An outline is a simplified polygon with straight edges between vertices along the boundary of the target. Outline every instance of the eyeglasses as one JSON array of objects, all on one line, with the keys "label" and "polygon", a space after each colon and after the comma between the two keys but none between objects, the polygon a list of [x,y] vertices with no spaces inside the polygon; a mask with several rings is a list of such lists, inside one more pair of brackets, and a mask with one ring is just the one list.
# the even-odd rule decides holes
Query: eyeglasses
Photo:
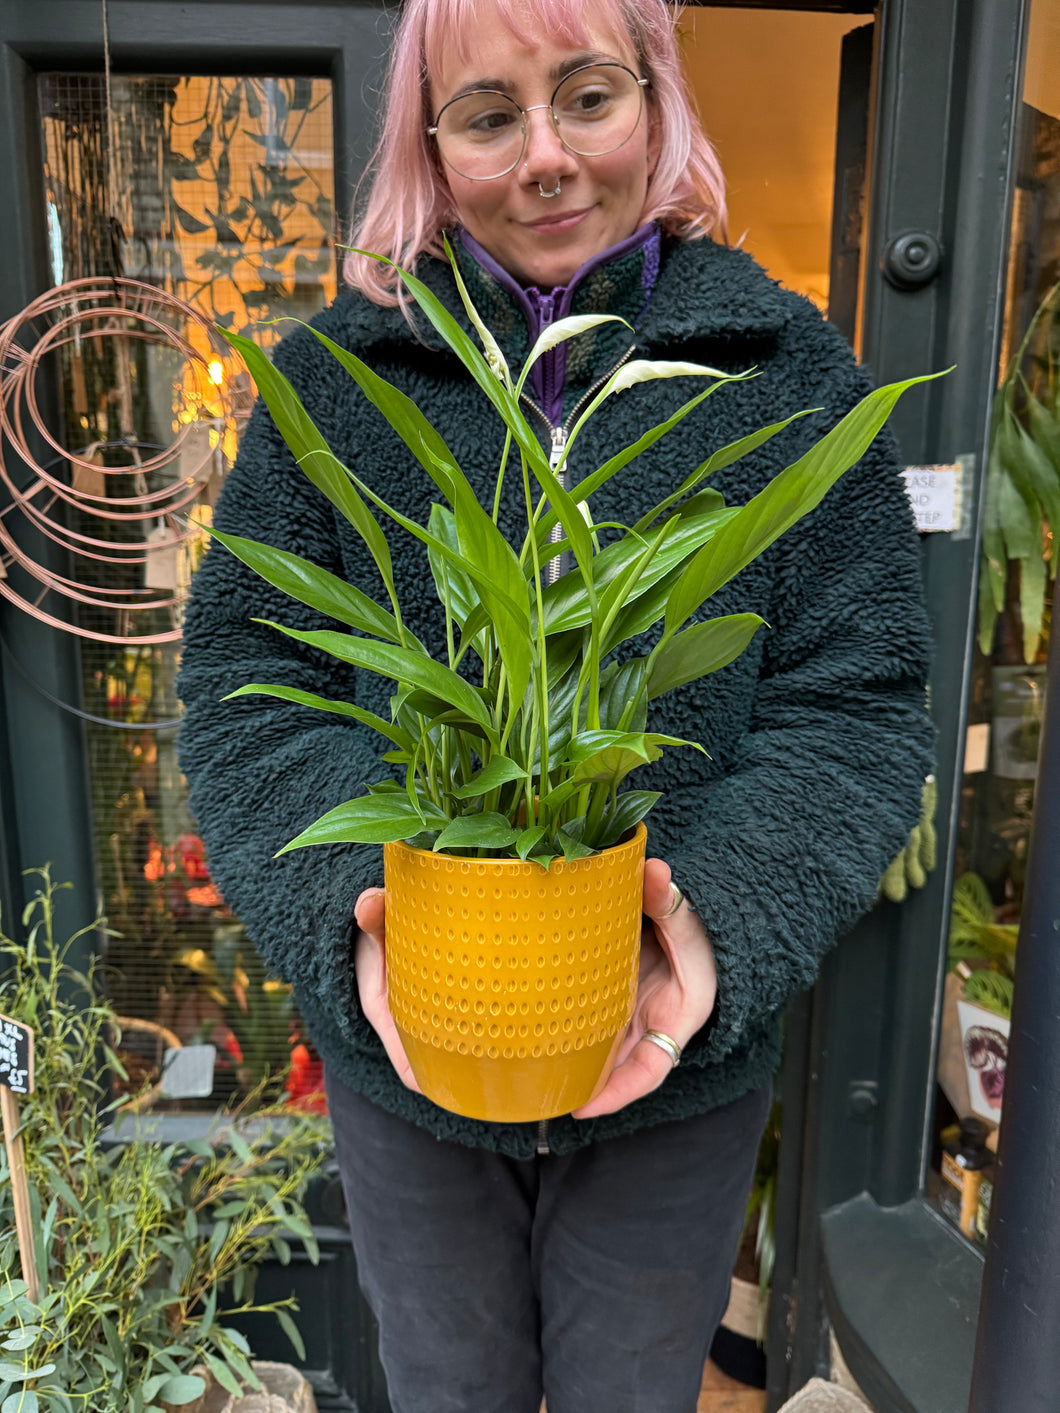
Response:
[{"label": "eyeglasses", "polygon": [[556,134],[568,151],[581,156],[600,156],[617,150],[631,138],[638,125],[643,108],[643,91],[649,82],[618,63],[603,63],[576,68],[558,84],[549,103],[523,109],[504,93],[480,89],[456,97],[443,107],[427,134],[435,136],[442,159],[453,171],[471,180],[490,180],[506,175],[518,165],[526,148],[529,112],[548,107]]}]

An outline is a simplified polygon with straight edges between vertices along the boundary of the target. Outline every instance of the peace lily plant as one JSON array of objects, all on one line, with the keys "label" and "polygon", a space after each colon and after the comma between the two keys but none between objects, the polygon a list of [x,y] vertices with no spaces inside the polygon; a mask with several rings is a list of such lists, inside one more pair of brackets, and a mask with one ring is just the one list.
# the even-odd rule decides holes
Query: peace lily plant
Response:
[{"label": "peace lily plant", "polygon": [[[367,784],[363,795],[326,812],[279,852],[315,844],[407,842],[451,855],[528,859],[542,865],[597,852],[619,841],[659,800],[656,792],[623,788],[633,772],[669,747],[704,747],[647,729],[649,706],[656,698],[730,664],[745,648],[764,620],[750,612],[696,622],[697,612],[714,594],[811,509],[868,448],[899,397],[917,378],[878,388],[744,506],[729,506],[703,482],[787,428],[802,411],[714,451],[658,503],[602,547],[589,511],[589,497],[728,383],[746,378],[688,362],[628,361],[608,379],[575,423],[563,451],[550,460],[520,409],[520,395],[534,362],[548,350],[614,316],[571,316],[545,328],[516,376],[477,313],[452,260],[453,274],[483,352],[419,278],[397,269],[405,288],[499,414],[507,431],[490,507],[482,505],[442,436],[408,396],[316,329],[311,329],[387,420],[441,494],[424,526],[404,515],[331,451],[290,384],[251,340],[229,333],[301,469],[362,537],[379,571],[390,609],[329,572],[291,553],[217,530],[210,533],[272,585],[353,631],[302,631],[272,623],[274,629],[342,661],[395,682],[388,720],[348,701],[331,700],[282,684],[248,683],[230,696],[262,694],[353,719],[379,733],[391,746],[381,758],[405,776]],[[567,490],[559,476],[589,420],[605,402],[639,382],[674,376],[706,380],[706,386],[670,416]],[[388,539],[371,508],[422,544],[445,616],[446,660],[435,661],[403,620]],[[508,543],[498,526],[501,489],[515,451],[527,523],[521,543]],[[572,569],[550,582],[549,565],[568,550]],[[642,650],[619,661],[618,651],[630,641]]]}]

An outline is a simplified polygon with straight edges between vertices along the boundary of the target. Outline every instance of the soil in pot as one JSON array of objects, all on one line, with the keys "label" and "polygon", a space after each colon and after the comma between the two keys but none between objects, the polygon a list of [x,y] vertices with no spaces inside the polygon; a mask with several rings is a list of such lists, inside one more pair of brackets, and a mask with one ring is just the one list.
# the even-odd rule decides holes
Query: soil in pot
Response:
[{"label": "soil in pot", "polygon": [[427,1097],[448,1110],[477,1119],[501,1122],[537,1121],[567,1113],[590,1099],[606,1081],[635,1003],[646,831],[641,823],[628,841],[583,859],[555,863],[548,869],[511,859],[466,859],[414,849],[403,843],[384,845],[388,1001],[416,1078]]}]

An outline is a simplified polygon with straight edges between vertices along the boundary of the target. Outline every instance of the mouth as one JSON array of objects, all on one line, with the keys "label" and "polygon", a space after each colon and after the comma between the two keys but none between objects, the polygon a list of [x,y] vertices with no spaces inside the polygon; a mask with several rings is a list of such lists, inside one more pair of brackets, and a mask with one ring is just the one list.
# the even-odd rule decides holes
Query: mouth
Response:
[{"label": "mouth", "polygon": [[551,213],[536,220],[523,222],[524,226],[536,233],[543,234],[562,234],[574,229],[586,219],[592,210],[591,207],[573,211]]}]

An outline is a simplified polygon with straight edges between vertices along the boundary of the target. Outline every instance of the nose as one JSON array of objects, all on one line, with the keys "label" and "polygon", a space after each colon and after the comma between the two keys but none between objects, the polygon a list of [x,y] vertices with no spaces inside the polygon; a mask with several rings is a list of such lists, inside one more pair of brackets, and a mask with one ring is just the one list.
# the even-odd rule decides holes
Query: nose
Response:
[{"label": "nose", "polygon": [[536,184],[543,186],[556,185],[562,178],[572,176],[579,170],[576,159],[560,140],[549,105],[541,104],[524,110],[527,131],[520,176],[527,185]]}]

